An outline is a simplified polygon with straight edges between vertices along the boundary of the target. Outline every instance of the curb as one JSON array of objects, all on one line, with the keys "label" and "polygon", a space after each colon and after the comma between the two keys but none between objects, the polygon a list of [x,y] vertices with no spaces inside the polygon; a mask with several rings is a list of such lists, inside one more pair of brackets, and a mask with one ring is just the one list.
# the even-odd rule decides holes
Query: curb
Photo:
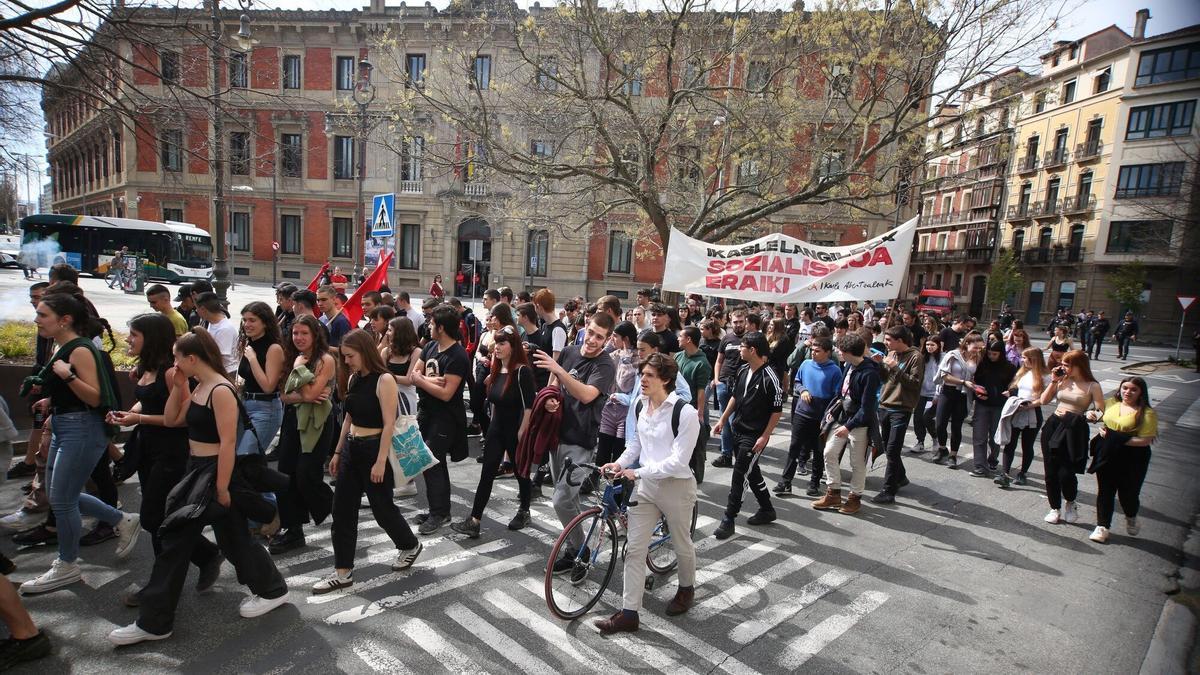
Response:
[{"label": "curb", "polygon": [[1180,594],[1167,599],[1161,613],[1140,671],[1140,675],[1173,675],[1200,672],[1200,655],[1197,651],[1197,645],[1200,605],[1200,572],[1196,565],[1200,560],[1200,513],[1193,520],[1192,526],[1182,548],[1184,556],[1179,572]]}]

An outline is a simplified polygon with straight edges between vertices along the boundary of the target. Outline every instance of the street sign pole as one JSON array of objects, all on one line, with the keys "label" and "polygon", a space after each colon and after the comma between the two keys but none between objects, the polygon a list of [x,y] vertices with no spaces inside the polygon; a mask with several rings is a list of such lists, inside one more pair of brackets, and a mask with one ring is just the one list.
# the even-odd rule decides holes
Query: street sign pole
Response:
[{"label": "street sign pole", "polygon": [[1177,343],[1175,355],[1175,360],[1178,361],[1180,357],[1181,344],[1183,331],[1186,319],[1187,310],[1196,299],[1196,296],[1185,296],[1179,295],[1177,298],[1182,308],[1181,317],[1177,338]]}]

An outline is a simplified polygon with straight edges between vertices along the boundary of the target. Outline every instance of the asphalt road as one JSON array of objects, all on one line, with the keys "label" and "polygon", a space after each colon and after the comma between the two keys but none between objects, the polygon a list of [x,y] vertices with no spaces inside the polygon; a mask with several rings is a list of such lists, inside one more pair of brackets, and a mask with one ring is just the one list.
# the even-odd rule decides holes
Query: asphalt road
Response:
[{"label": "asphalt road", "polygon": [[[216,593],[198,597],[187,583],[172,639],[114,650],[105,639],[107,631],[135,620],[136,612],[120,606],[120,594],[148,578],[152,557],[148,538],[125,564],[116,562],[111,542],[84,551],[84,584],[25,600],[31,612],[56,642],[54,655],[22,672],[414,672],[580,672],[617,667],[632,672],[777,672],[802,668],[814,672],[1137,672],[1155,627],[1191,516],[1200,505],[1199,468],[1193,440],[1200,425],[1200,375],[1176,369],[1150,375],[1151,393],[1163,424],[1143,493],[1142,532],[1136,540],[1123,535],[1120,513],[1109,545],[1093,544],[1095,480],[1081,476],[1081,521],[1075,525],[1046,525],[1040,460],[1033,465],[1030,486],[1007,489],[928,462],[929,455],[904,457],[912,483],[891,507],[866,504],[857,517],[815,512],[805,496],[776,501],[781,519],[770,526],[750,527],[739,519],[737,536],[720,543],[710,536],[724,504],[731,472],[711,468],[700,494],[698,607],[683,617],[667,621],[661,614],[675,587],[669,574],[647,596],[641,633],[613,639],[600,637],[589,623],[612,609],[599,606],[586,620],[563,624],[549,615],[540,591],[543,565],[558,527],[548,500],[535,501],[533,527],[515,534],[503,526],[516,508],[514,482],[498,480],[480,541],[469,541],[447,530],[425,539],[425,551],[410,572],[391,573],[392,547],[366,511],[361,514],[356,584],[349,593],[312,597],[306,589],[333,566],[327,525],[309,531],[309,547],[276,559],[293,590],[292,603],[254,621],[238,617],[237,605],[245,593],[227,564]],[[456,519],[468,513],[479,465],[469,459],[451,467]],[[5,537],[0,547],[17,561],[16,583],[46,570],[55,552],[46,549],[15,552]],[[772,486],[782,467],[789,430],[782,424],[762,462]],[[1097,375],[1110,391],[1123,373],[1106,358],[1097,364]],[[0,505],[17,505],[19,481],[0,485]],[[129,509],[139,502],[135,480],[121,487],[121,499]],[[124,304],[105,297],[102,312],[118,320]],[[882,486],[882,461],[869,474],[868,495]],[[620,574],[616,574],[605,601],[619,603]],[[419,497],[398,502],[410,516],[424,501]],[[3,274],[0,295],[6,295],[11,278]]]}]

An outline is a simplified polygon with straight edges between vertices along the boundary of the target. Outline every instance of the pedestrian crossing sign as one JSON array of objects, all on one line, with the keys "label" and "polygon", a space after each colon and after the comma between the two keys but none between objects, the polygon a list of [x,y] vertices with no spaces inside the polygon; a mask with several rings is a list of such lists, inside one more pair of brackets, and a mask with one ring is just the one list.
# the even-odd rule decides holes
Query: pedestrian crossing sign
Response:
[{"label": "pedestrian crossing sign", "polygon": [[394,224],[394,193],[374,195],[372,213],[374,214],[371,221],[371,237],[390,237],[395,236]]}]

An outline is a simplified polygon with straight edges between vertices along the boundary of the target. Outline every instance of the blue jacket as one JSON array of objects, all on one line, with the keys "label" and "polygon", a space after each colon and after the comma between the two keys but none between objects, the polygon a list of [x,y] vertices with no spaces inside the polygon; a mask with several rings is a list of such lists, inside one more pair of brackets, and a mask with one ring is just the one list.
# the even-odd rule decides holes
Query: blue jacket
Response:
[{"label": "blue jacket", "polygon": [[851,430],[861,426],[877,426],[878,397],[881,385],[881,377],[878,365],[872,359],[865,359],[857,366],[852,367],[847,364],[846,370],[849,381],[848,402],[844,409],[848,417],[843,424]]}]

